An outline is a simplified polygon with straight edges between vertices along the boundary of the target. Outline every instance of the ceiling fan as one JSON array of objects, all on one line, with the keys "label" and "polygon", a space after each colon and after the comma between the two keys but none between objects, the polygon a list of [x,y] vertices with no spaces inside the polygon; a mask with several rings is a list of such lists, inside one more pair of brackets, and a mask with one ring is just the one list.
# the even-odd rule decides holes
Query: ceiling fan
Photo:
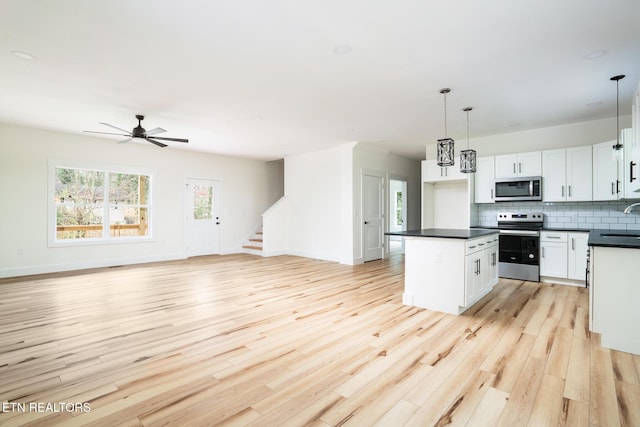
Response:
[{"label": "ceiling fan", "polygon": [[117,133],[93,131],[85,131],[83,132],[91,133],[115,135],[127,136],[128,138],[118,142],[121,143],[125,143],[130,141],[135,138],[144,139],[160,147],[166,147],[167,145],[157,140],[162,140],[178,142],[188,143],[188,139],[176,138],[160,137],[154,136],[167,131],[159,127],[147,131],[141,126],[141,122],[144,118],[143,114],[135,116],[138,121],[138,126],[129,131],[123,129],[104,122],[99,123],[125,133]]}]

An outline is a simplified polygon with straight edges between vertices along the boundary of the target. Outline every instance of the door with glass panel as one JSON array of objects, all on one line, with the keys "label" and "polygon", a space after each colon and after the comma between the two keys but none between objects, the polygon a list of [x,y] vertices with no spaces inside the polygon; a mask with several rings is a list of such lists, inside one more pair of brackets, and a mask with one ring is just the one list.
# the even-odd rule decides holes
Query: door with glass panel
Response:
[{"label": "door with glass panel", "polygon": [[194,256],[214,254],[220,254],[220,227],[221,221],[220,217],[222,197],[222,181],[214,180],[193,179],[189,178],[186,183],[185,210],[185,243],[187,256]]}]

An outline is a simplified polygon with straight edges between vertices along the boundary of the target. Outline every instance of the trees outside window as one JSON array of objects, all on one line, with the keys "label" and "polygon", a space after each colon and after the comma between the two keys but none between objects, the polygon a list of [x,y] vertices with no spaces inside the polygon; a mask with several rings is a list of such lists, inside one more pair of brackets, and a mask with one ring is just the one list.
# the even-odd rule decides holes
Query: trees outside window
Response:
[{"label": "trees outside window", "polygon": [[149,237],[149,220],[150,206],[149,201],[150,175],[64,167],[55,167],[54,201],[55,209],[56,241],[68,241],[90,239],[115,239],[125,237]]}]

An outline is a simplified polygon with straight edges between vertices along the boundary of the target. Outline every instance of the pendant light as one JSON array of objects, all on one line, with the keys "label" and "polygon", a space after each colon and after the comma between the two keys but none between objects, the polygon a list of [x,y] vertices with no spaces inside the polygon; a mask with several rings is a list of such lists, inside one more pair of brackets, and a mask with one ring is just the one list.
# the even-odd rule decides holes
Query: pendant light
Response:
[{"label": "pendant light", "polygon": [[472,109],[472,107],[467,107],[462,110],[465,111],[467,115],[467,149],[460,152],[460,171],[463,173],[476,173],[476,151],[469,148],[469,113]]},{"label": "pendant light", "polygon": [[623,159],[623,146],[620,141],[620,136],[619,113],[619,80],[623,79],[626,75],[617,75],[609,79],[616,82],[616,93],[617,91],[616,104],[617,108],[616,110],[617,130],[617,134],[616,143],[613,147],[613,156],[616,161],[621,162]]},{"label": "pendant light", "polygon": [[450,138],[447,138],[447,131],[446,108],[446,94],[450,92],[450,88],[444,88],[439,91],[444,95],[444,114],[445,134],[445,138],[438,140],[437,147],[437,162],[438,166],[449,166],[454,165],[455,161],[454,156],[454,140]]}]

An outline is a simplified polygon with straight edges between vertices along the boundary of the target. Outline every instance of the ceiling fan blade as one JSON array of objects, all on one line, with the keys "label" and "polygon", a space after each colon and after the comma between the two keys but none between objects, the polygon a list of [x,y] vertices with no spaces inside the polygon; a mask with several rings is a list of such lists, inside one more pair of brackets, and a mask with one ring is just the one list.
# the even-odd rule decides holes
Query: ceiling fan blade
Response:
[{"label": "ceiling fan blade", "polygon": [[153,137],[156,139],[160,140],[164,140],[178,142],[188,143],[188,139],[175,138],[163,137]]},{"label": "ceiling fan blade", "polygon": [[162,128],[158,127],[155,128],[150,130],[145,133],[147,134],[145,135],[150,136],[166,132],[166,130]]},{"label": "ceiling fan blade", "polygon": [[104,134],[113,135],[128,136],[132,136],[130,135],[132,134],[128,133],[123,134],[106,132],[92,131],[83,131],[87,133]]},{"label": "ceiling fan blade", "polygon": [[117,142],[120,144],[123,143],[127,143],[131,141],[133,138],[132,137],[125,139]]},{"label": "ceiling fan blade", "polygon": [[151,138],[147,138],[147,142],[148,141],[162,148],[167,147],[167,145],[155,140]]},{"label": "ceiling fan blade", "polygon": [[132,133],[128,130],[126,130],[112,125],[107,123],[101,122],[98,123],[115,129],[126,133],[128,134]]}]

